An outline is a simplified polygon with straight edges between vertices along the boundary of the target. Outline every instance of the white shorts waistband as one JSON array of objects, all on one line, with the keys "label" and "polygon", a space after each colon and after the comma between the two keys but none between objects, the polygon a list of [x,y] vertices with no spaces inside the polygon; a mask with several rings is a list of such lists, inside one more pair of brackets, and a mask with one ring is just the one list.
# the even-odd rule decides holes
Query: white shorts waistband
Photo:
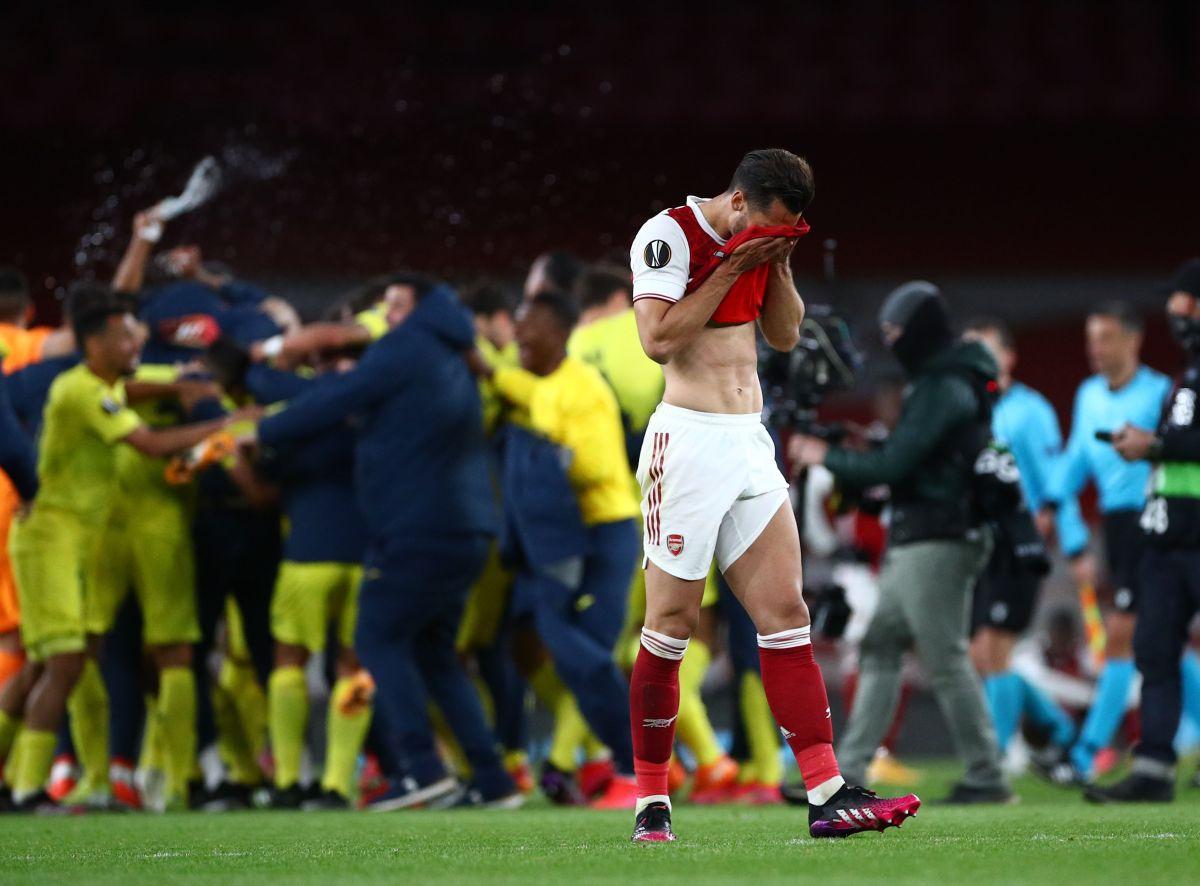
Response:
[{"label": "white shorts waistband", "polygon": [[745,427],[762,426],[763,422],[761,412],[729,414],[701,412],[676,406],[663,402],[656,407],[655,416],[673,422],[680,422],[701,425],[731,427]]}]

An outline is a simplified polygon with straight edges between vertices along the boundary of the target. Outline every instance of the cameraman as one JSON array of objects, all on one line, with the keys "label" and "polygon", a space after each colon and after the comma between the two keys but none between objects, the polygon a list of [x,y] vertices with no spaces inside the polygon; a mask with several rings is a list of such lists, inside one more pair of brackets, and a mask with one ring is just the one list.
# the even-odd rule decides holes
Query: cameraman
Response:
[{"label": "cameraman", "polygon": [[1173,744],[1180,720],[1183,692],[1180,664],[1186,644],[1189,624],[1200,608],[1200,421],[1197,414],[1197,398],[1200,393],[1200,258],[1182,265],[1169,285],[1167,313],[1170,330],[1187,355],[1188,365],[1165,405],[1157,434],[1128,424],[1113,433],[1112,446],[1125,461],[1148,460],[1154,464],[1149,495],[1139,523],[1147,543],[1139,564],[1140,601],[1134,636],[1135,662],[1143,680],[1141,692],[1141,734],[1129,776],[1108,788],[1089,787],[1085,795],[1092,802],[1170,802],[1174,796],[1176,754]]},{"label": "cameraman", "polygon": [[891,489],[890,538],[880,577],[878,605],[861,644],[859,685],[838,756],[848,779],[860,782],[892,719],[899,697],[902,653],[911,646],[916,650],[948,723],[957,752],[967,768],[947,800],[962,803],[1008,802],[1013,797],[1001,771],[996,738],[977,676],[968,655],[967,635],[972,589],[988,557],[992,541],[976,515],[972,494],[975,458],[990,440],[990,409],[986,399],[998,371],[994,360],[978,342],[956,343],[939,288],[925,281],[912,281],[896,289],[885,299],[879,317],[883,340],[901,364],[910,383],[898,422],[884,445],[869,452],[855,452],[803,434],[793,438],[790,452],[797,466],[824,464],[843,486],[863,489],[886,483]]}]

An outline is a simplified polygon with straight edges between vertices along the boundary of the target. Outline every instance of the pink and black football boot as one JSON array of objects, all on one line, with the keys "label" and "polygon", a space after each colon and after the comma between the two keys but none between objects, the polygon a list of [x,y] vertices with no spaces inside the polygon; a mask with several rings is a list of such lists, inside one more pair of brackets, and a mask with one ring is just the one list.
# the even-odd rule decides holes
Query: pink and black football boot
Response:
[{"label": "pink and black football boot", "polygon": [[892,826],[899,827],[908,817],[914,817],[921,805],[920,799],[913,793],[899,798],[878,798],[874,792],[857,786],[844,785],[823,806],[809,805],[810,835],[816,838],[831,837],[843,837],[863,831],[882,831]]},{"label": "pink and black football boot", "polygon": [[671,826],[671,811],[668,805],[662,801],[649,804],[637,814],[635,821],[635,827],[631,838],[632,842],[670,842],[676,839]]}]

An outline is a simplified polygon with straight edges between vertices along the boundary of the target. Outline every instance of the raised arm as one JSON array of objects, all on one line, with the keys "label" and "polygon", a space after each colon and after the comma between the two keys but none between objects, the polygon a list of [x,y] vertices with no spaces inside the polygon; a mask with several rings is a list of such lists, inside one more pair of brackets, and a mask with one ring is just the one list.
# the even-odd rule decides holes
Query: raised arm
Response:
[{"label": "raised arm", "polygon": [[136,294],[143,288],[146,267],[153,248],[162,235],[162,223],[155,210],[147,210],[137,213],[134,218],[132,237],[113,277],[112,286],[113,291]]},{"label": "raised arm", "polygon": [[791,351],[799,341],[799,330],[805,314],[805,307],[802,299],[795,287],[790,266],[790,246],[783,260],[772,262],[759,325],[765,339],[773,349],[783,352]]},{"label": "raised arm", "polygon": [[[647,355],[656,362],[664,365],[677,353],[692,342],[706,325],[728,291],[742,273],[763,263],[777,260],[791,249],[792,240],[760,238],[747,242],[734,251],[726,261],[719,265],[702,285],[684,298],[644,291],[636,295],[634,304],[640,340]],[[635,290],[639,282],[635,275]]]}]

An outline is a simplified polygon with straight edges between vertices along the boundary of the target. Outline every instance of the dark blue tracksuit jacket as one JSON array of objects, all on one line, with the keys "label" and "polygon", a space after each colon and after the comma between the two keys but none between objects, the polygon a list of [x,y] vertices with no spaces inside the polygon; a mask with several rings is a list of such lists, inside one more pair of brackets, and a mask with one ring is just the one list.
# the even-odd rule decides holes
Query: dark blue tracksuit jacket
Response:
[{"label": "dark blue tracksuit jacket", "polygon": [[359,423],[355,470],[357,493],[372,544],[367,562],[387,560],[389,552],[426,540],[441,545],[449,538],[497,533],[498,515],[481,417],[481,405],[477,385],[461,355],[474,344],[474,329],[470,316],[447,287],[438,287],[423,297],[405,321],[367,349],[356,368],[309,390],[289,402],[283,411],[261,421],[258,439],[266,449],[337,425],[353,414]]}]

